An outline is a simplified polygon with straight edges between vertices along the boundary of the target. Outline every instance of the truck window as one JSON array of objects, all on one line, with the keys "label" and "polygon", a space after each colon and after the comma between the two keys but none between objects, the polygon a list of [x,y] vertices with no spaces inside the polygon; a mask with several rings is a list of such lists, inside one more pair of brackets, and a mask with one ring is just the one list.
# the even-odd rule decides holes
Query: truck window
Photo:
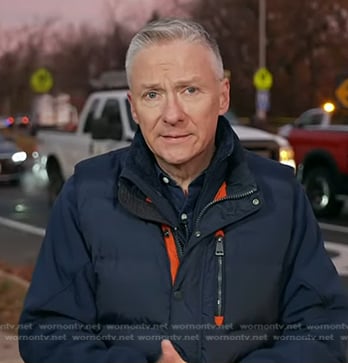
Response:
[{"label": "truck window", "polygon": [[111,98],[106,101],[104,108],[102,112],[101,117],[105,119],[105,120],[109,126],[112,133],[113,139],[118,139],[118,140],[122,138],[122,123],[121,119],[119,103],[117,99],[111,99]]},{"label": "truck window", "polygon": [[95,111],[99,103],[99,99],[95,99],[92,103],[88,113],[86,119],[83,132],[86,133],[90,133],[91,131],[91,125],[95,118],[94,115],[95,115]]},{"label": "truck window", "polygon": [[319,125],[322,123],[323,115],[322,113],[318,114],[311,113],[313,114],[305,114],[300,118],[298,122],[298,126],[301,127],[312,126]]},{"label": "truck window", "polygon": [[320,125],[322,121],[323,116],[320,114],[316,114],[312,115],[309,119],[308,117],[307,125]]}]

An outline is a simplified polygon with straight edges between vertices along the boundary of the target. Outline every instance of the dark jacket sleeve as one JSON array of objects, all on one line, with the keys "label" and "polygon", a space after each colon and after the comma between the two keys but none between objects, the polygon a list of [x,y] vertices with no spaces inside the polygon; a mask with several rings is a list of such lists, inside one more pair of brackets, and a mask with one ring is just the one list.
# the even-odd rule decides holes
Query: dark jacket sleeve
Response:
[{"label": "dark jacket sleeve", "polygon": [[266,349],[257,350],[247,355],[241,362],[246,363],[293,363],[300,362],[305,363],[346,362],[346,347],[348,320],[348,312],[347,297],[344,292],[340,279],[325,249],[320,230],[309,203],[300,185],[296,183],[292,238],[287,255],[287,266],[285,286],[280,303],[281,307],[281,319],[286,328],[279,335],[274,337],[274,344]]},{"label": "dark jacket sleeve", "polygon": [[19,347],[21,356],[26,363],[118,363],[125,362],[140,363],[147,362],[146,357],[141,353],[124,345],[113,345],[107,346],[99,334],[100,328],[97,324],[97,314],[95,300],[95,284],[92,264],[85,241],[80,229],[76,203],[74,177],[68,180],[56,202],[52,212],[46,233],[39,255],[36,266],[20,320],[19,339]]}]

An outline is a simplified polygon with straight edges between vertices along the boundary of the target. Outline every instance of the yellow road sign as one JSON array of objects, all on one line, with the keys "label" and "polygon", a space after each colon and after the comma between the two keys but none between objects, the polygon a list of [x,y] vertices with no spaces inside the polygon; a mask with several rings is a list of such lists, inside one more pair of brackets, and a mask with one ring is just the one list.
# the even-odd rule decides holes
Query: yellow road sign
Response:
[{"label": "yellow road sign", "polygon": [[263,67],[264,68],[259,68],[255,73],[253,78],[253,82],[256,89],[259,90],[268,90],[272,87],[273,81],[273,77],[271,73],[265,68]]},{"label": "yellow road sign", "polygon": [[31,76],[30,81],[30,85],[33,90],[34,91],[38,93],[44,93],[48,92],[52,89],[54,82],[52,74],[45,68],[38,68]]},{"label": "yellow road sign", "polygon": [[344,81],[340,83],[340,85],[336,88],[335,93],[336,97],[343,107],[348,108],[348,79],[345,79]]}]

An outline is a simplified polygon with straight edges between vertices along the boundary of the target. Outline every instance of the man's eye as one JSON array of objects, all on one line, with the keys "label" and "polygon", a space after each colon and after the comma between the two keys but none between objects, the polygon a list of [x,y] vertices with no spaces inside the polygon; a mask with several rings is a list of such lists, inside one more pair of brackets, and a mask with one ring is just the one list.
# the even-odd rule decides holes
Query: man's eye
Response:
[{"label": "man's eye", "polygon": [[146,96],[147,98],[151,99],[155,99],[157,95],[157,93],[153,91],[151,91],[147,93]]},{"label": "man's eye", "polygon": [[189,87],[186,89],[186,93],[190,94],[194,94],[197,90],[197,88],[195,87]]}]

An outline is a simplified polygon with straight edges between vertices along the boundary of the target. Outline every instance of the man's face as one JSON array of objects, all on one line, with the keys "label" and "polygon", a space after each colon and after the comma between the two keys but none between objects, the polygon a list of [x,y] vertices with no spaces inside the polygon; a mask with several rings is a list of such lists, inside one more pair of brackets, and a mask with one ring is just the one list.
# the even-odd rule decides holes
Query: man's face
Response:
[{"label": "man's face", "polygon": [[213,56],[209,49],[199,44],[178,40],[154,45],[142,50],[135,56],[132,67],[131,80],[131,86],[129,97],[132,108],[133,117],[139,125],[146,142],[160,165],[179,166],[196,166],[197,163],[206,164],[210,162],[215,148],[214,143],[218,117],[227,111],[229,104],[229,84],[227,80],[219,81]]}]

